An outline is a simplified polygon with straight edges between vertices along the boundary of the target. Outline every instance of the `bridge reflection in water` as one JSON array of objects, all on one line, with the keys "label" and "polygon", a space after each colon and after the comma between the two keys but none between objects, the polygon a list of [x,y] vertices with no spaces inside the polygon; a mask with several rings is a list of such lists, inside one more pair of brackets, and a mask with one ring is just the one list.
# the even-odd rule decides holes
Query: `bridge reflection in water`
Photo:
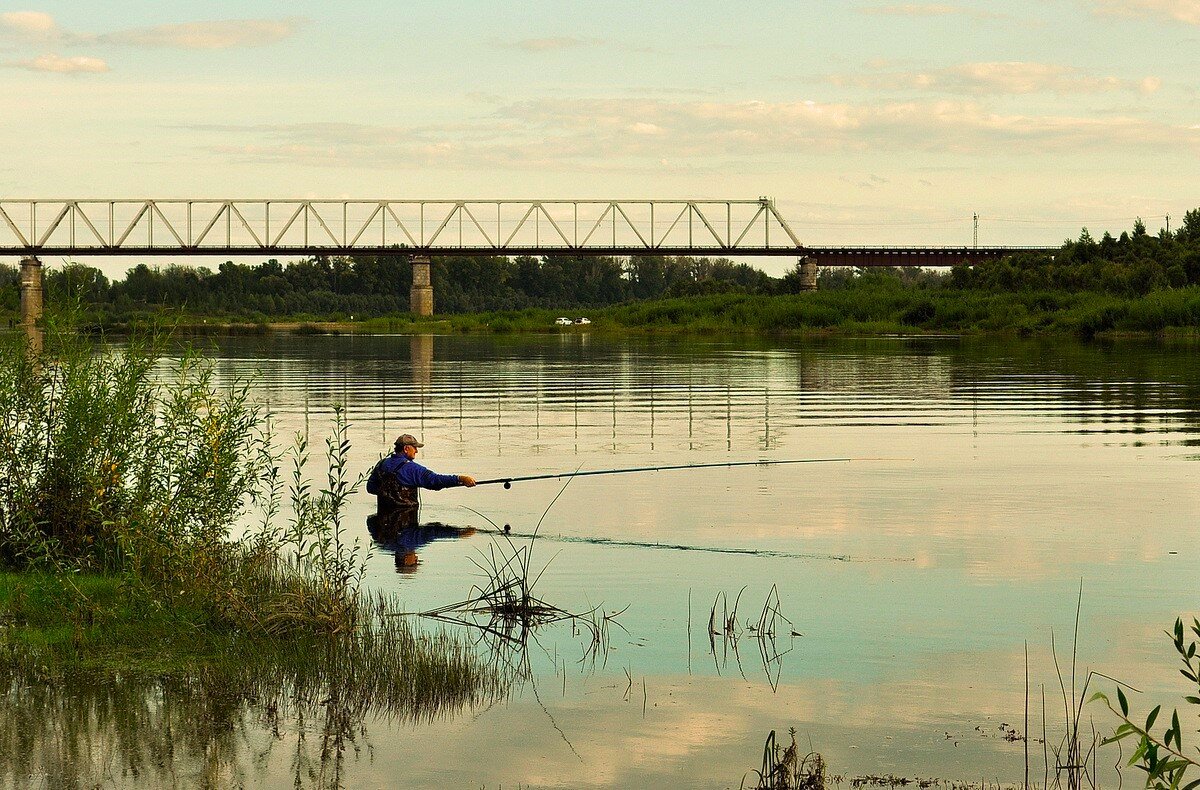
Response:
[{"label": "bridge reflection in water", "polygon": [[[1083,431],[1113,433],[1133,428],[1101,421],[1109,397],[1127,397],[1146,409],[1142,431],[1181,408],[1168,391],[1130,384],[1127,394],[1091,388],[1090,382],[1105,369],[1099,349],[1074,349],[1080,369],[1074,373],[1048,370],[1037,342],[911,339],[725,343],[719,339],[613,339],[573,332],[539,337],[377,336],[230,338],[221,342],[219,369],[231,378],[246,374],[247,354],[255,358],[256,390],[270,401],[284,428],[309,424],[319,436],[329,402],[345,403],[365,468],[402,433],[413,432],[435,442],[428,452],[431,459],[527,456],[561,459],[581,454],[718,452],[763,453],[804,445],[807,430],[823,426],[919,426],[971,431],[979,415],[1002,410],[1032,431],[1049,430],[1065,421]],[[269,355],[256,348],[268,342]]]}]

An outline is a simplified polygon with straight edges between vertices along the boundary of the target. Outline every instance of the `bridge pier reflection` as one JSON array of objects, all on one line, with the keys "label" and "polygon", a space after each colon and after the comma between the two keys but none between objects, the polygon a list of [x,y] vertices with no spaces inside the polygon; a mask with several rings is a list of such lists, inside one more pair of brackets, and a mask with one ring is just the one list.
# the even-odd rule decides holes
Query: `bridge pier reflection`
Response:
[{"label": "bridge pier reflection", "polygon": [[411,336],[409,340],[410,358],[410,372],[412,380],[422,394],[422,398],[431,385],[434,356],[434,336],[429,334],[416,334]]}]

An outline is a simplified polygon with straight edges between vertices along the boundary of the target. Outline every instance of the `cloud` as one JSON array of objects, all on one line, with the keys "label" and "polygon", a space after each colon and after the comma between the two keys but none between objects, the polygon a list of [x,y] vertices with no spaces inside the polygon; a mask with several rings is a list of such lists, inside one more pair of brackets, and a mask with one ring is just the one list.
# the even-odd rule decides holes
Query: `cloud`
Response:
[{"label": "cloud", "polygon": [[880,90],[918,90],[970,95],[1052,93],[1061,95],[1121,91],[1152,93],[1161,88],[1161,78],[1147,77],[1140,80],[1126,80],[1111,76],[1096,76],[1064,65],[1013,61],[971,63],[920,71],[877,71],[865,74],[831,75],[827,78],[835,85]]},{"label": "cloud", "polygon": [[0,31],[9,36],[43,40],[60,38],[63,34],[50,14],[34,11],[17,11],[0,13]]},{"label": "cloud", "polygon": [[44,54],[33,59],[24,61],[12,61],[4,63],[4,67],[24,69],[31,71],[58,73],[102,73],[110,70],[108,64],[102,59],[82,56],[64,57],[54,54]]},{"label": "cloud", "polygon": [[1146,17],[1167,19],[1194,25],[1200,25],[1200,0],[1091,0],[1095,13],[1103,15],[1131,17]]},{"label": "cloud", "polygon": [[665,133],[665,130],[655,124],[642,122],[639,121],[632,124],[628,127],[629,131],[635,134],[648,135],[660,135]]},{"label": "cloud", "polygon": [[948,16],[958,15],[981,19],[996,19],[1005,18],[1004,14],[961,7],[956,5],[940,4],[900,4],[898,5],[872,6],[861,6],[854,9],[860,14],[876,16],[896,16],[919,17]]},{"label": "cloud", "polygon": [[[856,103],[675,101],[644,99],[543,99],[515,102],[490,109],[489,114],[454,124],[419,126],[378,126],[366,124],[322,123],[256,126],[189,127],[221,135],[222,141],[206,149],[242,162],[323,166],[413,168],[428,166],[505,169],[577,166],[606,171],[661,172],[663,168],[773,167],[804,156],[842,150],[858,151],[1028,155],[1124,150],[1131,146],[1155,146],[1162,150],[1200,151],[1200,129],[1115,114],[1094,117],[998,113],[974,101],[893,101]],[[866,182],[881,184],[878,176]]]},{"label": "cloud", "polygon": [[54,17],[46,13],[34,11],[17,11],[0,14],[0,36],[32,43],[54,41],[69,44],[100,44],[139,47],[208,50],[258,46],[274,43],[292,37],[308,20],[297,17],[274,19],[242,19],[199,21],[120,30],[104,33],[70,31],[60,27]]},{"label": "cloud", "polygon": [[535,53],[553,52],[594,46],[600,42],[596,39],[587,39],[575,37],[548,37],[544,38],[527,38],[507,43],[501,42],[499,46]]},{"label": "cloud", "polygon": [[280,19],[250,19],[205,21],[163,25],[125,30],[96,36],[98,42],[138,47],[210,50],[261,46],[271,44],[292,37],[308,21],[302,18],[295,17]]}]

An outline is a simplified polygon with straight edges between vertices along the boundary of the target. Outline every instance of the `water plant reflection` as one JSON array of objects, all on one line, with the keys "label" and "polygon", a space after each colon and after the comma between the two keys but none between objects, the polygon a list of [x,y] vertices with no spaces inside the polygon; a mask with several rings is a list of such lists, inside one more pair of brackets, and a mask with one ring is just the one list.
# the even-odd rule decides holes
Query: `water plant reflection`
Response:
[{"label": "water plant reflection", "polygon": [[570,483],[569,478],[543,512],[527,541],[515,542],[508,524],[502,529],[484,514],[471,510],[488,522],[499,538],[472,560],[484,581],[472,587],[466,599],[419,613],[424,617],[471,627],[488,647],[497,668],[509,679],[521,681],[534,678],[528,651],[530,640],[536,641],[536,629],[555,624],[569,624],[575,637],[585,632],[588,636],[580,661],[594,666],[598,656],[607,656],[611,624],[621,627],[617,619],[626,609],[605,613],[601,605],[576,614],[535,595],[535,588],[549,566],[549,561],[537,571],[533,563],[533,550],[542,524],[551,509]]},{"label": "water plant reflection", "polygon": [[[7,645],[0,678],[0,785],[65,787],[111,785],[225,787],[249,782],[249,777],[284,757],[275,753],[288,743],[294,786],[340,787],[344,762],[369,744],[367,722],[432,722],[503,696],[504,688],[469,647],[445,635],[420,636],[400,622],[376,616],[373,626],[350,638],[242,642],[231,646],[225,660],[186,671],[161,674],[54,670]],[[378,599],[370,605],[379,614],[389,603]]]},{"label": "water plant reflection", "polygon": [[[777,586],[772,585],[757,619],[739,622],[738,609],[745,587],[740,590],[731,605],[725,592],[721,590],[714,599],[707,625],[710,652],[718,674],[727,666],[731,655],[741,675],[745,677],[739,647],[740,640],[748,633],[757,647],[763,670],[773,691],[778,689],[782,671],[783,657],[792,651],[791,641],[802,634],[796,631],[793,622],[782,614]],[[789,639],[787,648],[781,649],[780,640]]]}]

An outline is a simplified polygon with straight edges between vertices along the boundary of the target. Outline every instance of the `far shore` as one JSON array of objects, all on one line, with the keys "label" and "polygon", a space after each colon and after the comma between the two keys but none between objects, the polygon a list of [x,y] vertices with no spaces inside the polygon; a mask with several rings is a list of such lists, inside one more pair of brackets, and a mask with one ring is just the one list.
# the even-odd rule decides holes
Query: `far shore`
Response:
[{"label": "far shore", "polygon": [[[95,334],[119,334],[160,327],[191,334],[506,334],[571,335],[585,333],[610,336],[677,335],[757,337],[960,336],[1114,338],[1195,338],[1200,336],[1200,285],[1158,289],[1140,296],[1122,296],[1093,291],[1035,290],[997,291],[904,287],[885,281],[870,281],[855,288],[777,295],[726,293],[629,302],[605,307],[527,308],[523,310],[441,314],[423,318],[403,312],[361,318],[348,314],[271,316],[260,313],[242,316],[193,314],[177,308],[146,305],[122,312],[90,307],[68,317],[71,324]],[[586,318],[588,323],[558,324],[561,319],[573,321]]]}]

